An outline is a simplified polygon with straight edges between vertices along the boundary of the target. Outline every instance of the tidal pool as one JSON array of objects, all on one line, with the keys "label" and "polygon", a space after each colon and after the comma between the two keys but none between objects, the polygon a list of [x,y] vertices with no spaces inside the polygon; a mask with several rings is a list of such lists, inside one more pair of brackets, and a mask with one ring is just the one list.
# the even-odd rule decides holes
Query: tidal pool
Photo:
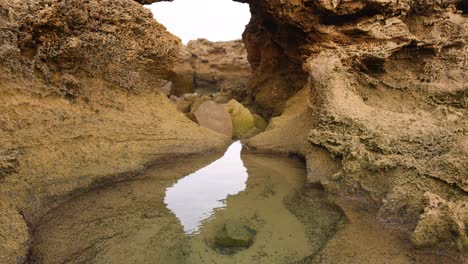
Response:
[{"label": "tidal pool", "polygon": [[[157,164],[138,177],[91,191],[75,198],[55,209],[45,216],[34,231],[29,263],[123,263],[199,264],[210,263],[228,264],[233,263],[279,264],[296,263],[454,263],[453,259],[415,252],[401,234],[383,230],[375,219],[375,212],[367,208],[342,199],[332,199],[319,189],[306,187],[306,170],[302,161],[291,158],[256,154],[246,151],[238,141],[229,147],[224,156],[214,155],[178,159]],[[234,236],[251,235],[248,245],[227,250],[219,246],[219,236],[224,237],[228,224],[235,222]]]},{"label": "tidal pool", "polygon": [[246,183],[248,176],[247,171],[241,158],[241,152],[242,146],[240,142],[234,142],[227,150],[221,158],[201,169],[179,180],[171,187],[167,189],[164,202],[167,206],[177,217],[180,220],[186,234],[193,234],[198,232],[202,223],[214,214],[214,210],[226,207],[226,198],[230,195],[235,195],[246,189]]}]

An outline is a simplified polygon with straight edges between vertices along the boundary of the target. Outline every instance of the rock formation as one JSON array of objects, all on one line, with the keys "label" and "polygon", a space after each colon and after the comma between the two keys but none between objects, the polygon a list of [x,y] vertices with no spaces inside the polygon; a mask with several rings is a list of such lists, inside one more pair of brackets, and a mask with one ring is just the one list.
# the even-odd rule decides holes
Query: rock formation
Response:
[{"label": "rock formation", "polygon": [[[257,150],[300,154],[307,160],[309,182],[322,186],[327,191],[379,206],[379,219],[388,226],[407,229],[414,245],[467,252],[468,198],[468,77],[468,5],[466,0],[307,0],[301,1],[237,0],[251,5],[252,18],[243,36],[253,75],[248,82],[248,92],[236,89],[245,85],[248,68],[239,41],[226,48],[203,40],[190,44],[187,51],[180,52],[180,41],[152,18],[151,13],[140,5],[155,2],[150,0],[69,0],[65,1],[45,0],[28,1],[0,0],[0,241],[0,263],[23,263],[27,256],[31,233],[42,216],[68,199],[94,187],[134,175],[151,163],[162,158],[219,150],[225,145],[227,138],[193,123],[177,110],[160,89],[170,80],[177,95],[187,92],[186,87],[228,90],[270,121],[267,131],[248,141]],[[177,71],[192,77],[178,79]],[[231,68],[233,60],[239,63],[239,68]],[[178,58],[181,64],[172,70]]]},{"label": "rock formation", "polygon": [[[250,4],[253,17],[244,34],[244,39],[254,73],[251,83],[257,105],[265,110],[264,114],[282,113],[281,117],[273,118],[267,131],[250,140],[250,145],[262,150],[298,153],[307,158],[310,181],[322,185],[326,190],[350,197],[365,199],[380,206],[379,218],[386,224],[414,232],[412,241],[419,246],[439,245],[439,247],[466,250],[467,214],[468,169],[468,109],[467,105],[468,79],[468,19],[466,15],[466,1],[388,1],[384,0],[314,1],[242,1]],[[317,163],[327,164],[328,171],[315,170]],[[443,201],[441,205],[435,205],[429,197],[437,197]],[[443,212],[450,212],[450,216],[442,217]],[[284,98],[290,98],[286,104]]]},{"label": "rock formation", "polygon": [[162,158],[218,150],[223,148],[228,138],[200,127],[178,112],[169,99],[157,89],[165,84],[179,52],[180,42],[153,19],[150,11],[133,1],[125,0],[100,1],[96,0],[85,1],[79,0],[62,1],[44,0],[32,1],[0,0],[0,205],[0,263],[22,263],[26,258],[30,241],[29,230],[33,229],[43,215],[66,200],[93,187],[134,175],[151,163]]},{"label": "rock formation", "polygon": [[195,118],[197,123],[204,127],[208,128],[223,134],[232,139],[233,131],[233,123],[231,117],[224,104],[218,104],[213,101],[206,101],[200,105],[194,113]]},{"label": "rock formation", "polygon": [[176,65],[171,74],[171,79],[174,84],[174,90],[173,94],[179,97],[186,93],[211,94],[221,92],[228,98],[234,98],[241,102],[247,95],[247,86],[251,73],[251,68],[247,59],[247,53],[244,45],[241,40],[214,42],[209,41],[205,39],[191,40],[187,46],[183,47],[179,55],[179,61]]}]

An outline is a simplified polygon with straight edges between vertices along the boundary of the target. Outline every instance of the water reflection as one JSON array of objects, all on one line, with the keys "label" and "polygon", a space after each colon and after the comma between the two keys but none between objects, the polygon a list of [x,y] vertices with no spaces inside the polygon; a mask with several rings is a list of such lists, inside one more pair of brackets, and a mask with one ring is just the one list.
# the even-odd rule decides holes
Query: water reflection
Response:
[{"label": "water reflection", "polygon": [[248,176],[247,171],[241,158],[241,154],[242,146],[240,142],[235,142],[228,148],[223,157],[219,159],[207,166],[181,179],[173,186],[167,189],[166,196],[164,201],[167,206],[180,220],[186,234],[194,234],[198,232],[201,224],[212,216],[215,210],[226,206],[225,200],[228,196],[237,194],[245,189]]}]

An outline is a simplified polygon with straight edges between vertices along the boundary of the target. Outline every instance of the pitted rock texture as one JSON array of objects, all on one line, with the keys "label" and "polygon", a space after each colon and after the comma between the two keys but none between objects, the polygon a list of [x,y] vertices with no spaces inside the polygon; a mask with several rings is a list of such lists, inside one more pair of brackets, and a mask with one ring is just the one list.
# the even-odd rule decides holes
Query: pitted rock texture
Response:
[{"label": "pitted rock texture", "polygon": [[133,176],[153,162],[164,158],[220,150],[225,146],[227,138],[198,126],[182,115],[159,89],[166,81],[179,53],[180,41],[152,18],[151,12],[134,1],[126,0],[76,0],[64,1],[42,0],[34,1],[0,0],[0,217],[0,263],[22,263],[27,255],[30,238],[28,229],[33,229],[42,216],[68,199],[99,185]]},{"label": "pitted rock texture", "polygon": [[174,84],[174,95],[181,96],[186,93],[195,93],[207,95],[207,94],[222,93],[228,98],[234,98],[239,101],[241,101],[246,98],[248,92],[247,87],[251,74],[251,68],[247,58],[247,52],[242,41],[240,40],[213,42],[203,39],[199,39],[190,41],[187,46],[182,48],[179,57],[179,62],[173,70],[170,77]]},{"label": "pitted rock texture", "polygon": [[[258,104],[261,97],[278,108],[274,93],[280,87],[290,99],[279,108],[282,116],[272,119],[269,129],[251,140],[251,145],[263,150],[300,153],[308,160],[309,180],[323,185],[328,191],[365,199],[380,206],[379,218],[387,224],[413,231],[414,244],[466,250],[466,237],[460,229],[436,228],[435,224],[446,225],[429,219],[425,193],[431,193],[452,204],[466,204],[468,197],[468,152],[467,147],[468,129],[468,75],[468,19],[463,9],[465,1],[420,1],[358,0],[336,1],[327,0],[313,1],[242,1],[250,4],[253,16],[243,36],[254,71],[252,87]],[[332,165],[330,171],[315,171],[314,164],[319,161]],[[284,81],[277,69],[288,69],[296,74],[286,74],[295,81]],[[468,209],[463,206],[451,206],[456,215],[465,215]],[[273,82],[260,89],[256,82],[263,79]],[[437,243],[424,242],[420,237],[428,237]],[[271,91],[270,100],[262,91]],[[430,234],[432,224],[438,234]],[[324,157],[324,151],[332,158]],[[460,228],[467,232],[466,225]],[[302,90],[295,96],[288,96]]]}]

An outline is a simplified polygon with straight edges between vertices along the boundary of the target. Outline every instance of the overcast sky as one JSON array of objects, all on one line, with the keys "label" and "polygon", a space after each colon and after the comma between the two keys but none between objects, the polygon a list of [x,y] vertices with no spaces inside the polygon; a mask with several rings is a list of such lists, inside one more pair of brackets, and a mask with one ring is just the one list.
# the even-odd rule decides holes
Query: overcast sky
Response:
[{"label": "overcast sky", "polygon": [[193,39],[204,38],[214,41],[231,40],[240,38],[250,18],[249,5],[238,3],[231,0],[176,0],[173,2],[160,2],[148,6],[151,10],[155,18],[161,23],[166,26],[169,31],[181,38],[184,44]]}]

